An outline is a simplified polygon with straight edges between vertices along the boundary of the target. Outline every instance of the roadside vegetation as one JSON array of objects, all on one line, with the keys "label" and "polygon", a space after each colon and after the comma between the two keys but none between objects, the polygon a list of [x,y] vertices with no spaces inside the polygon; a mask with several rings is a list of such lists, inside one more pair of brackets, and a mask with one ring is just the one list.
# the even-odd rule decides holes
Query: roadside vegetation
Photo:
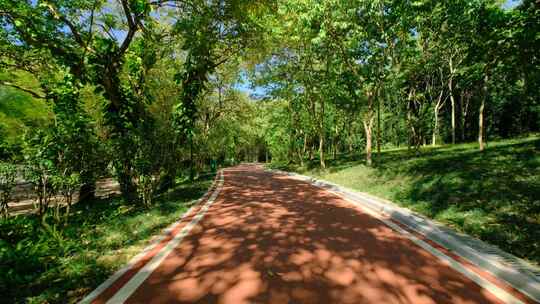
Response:
[{"label": "roadside vegetation", "polygon": [[[509,144],[513,139],[540,132],[540,38],[539,1],[461,0],[448,1],[340,0],[159,0],[0,0],[0,203],[3,255],[0,266],[10,288],[2,299],[41,302],[77,297],[104,277],[108,269],[94,253],[85,253],[75,235],[96,233],[86,219],[99,222],[107,232],[97,232],[96,238],[117,235],[116,250],[129,243],[123,223],[155,217],[156,227],[171,219],[160,211],[169,205],[160,195],[180,186],[179,180],[194,180],[200,173],[246,161],[259,161],[311,169],[355,165],[328,177],[350,175],[351,186],[391,198],[534,261],[538,257],[537,140]],[[35,201],[35,213],[24,218],[10,213],[14,193],[23,182]],[[100,203],[95,201],[96,181],[110,177],[118,183],[122,197]],[[73,280],[54,274],[64,268]],[[486,139],[511,140],[487,144]],[[75,194],[80,192],[81,202],[74,202]],[[90,283],[85,274],[96,274]]]},{"label": "roadside vegetation", "polygon": [[368,193],[391,201],[455,228],[459,231],[472,235],[540,266],[540,135],[518,139],[489,142],[489,149],[482,153],[477,150],[475,144],[448,145],[437,147],[422,147],[420,155],[411,157],[414,152],[405,148],[384,150],[375,155],[373,166],[366,166],[360,155],[340,155],[335,159],[331,159],[326,170],[320,170],[316,159],[303,167],[273,164],[274,167],[293,171],[329,181],[355,190]]},{"label": "roadside vegetation", "polygon": [[56,225],[51,213],[44,223],[38,215],[19,215],[0,222],[0,296],[10,303],[76,303],[124,265],[147,245],[151,237],[159,234],[161,230],[177,220],[189,208],[190,203],[202,196],[211,184],[211,174],[194,182],[185,181],[157,197],[157,207],[150,209],[128,203],[119,197],[107,199],[85,201],[74,206],[69,222],[62,225]]}]

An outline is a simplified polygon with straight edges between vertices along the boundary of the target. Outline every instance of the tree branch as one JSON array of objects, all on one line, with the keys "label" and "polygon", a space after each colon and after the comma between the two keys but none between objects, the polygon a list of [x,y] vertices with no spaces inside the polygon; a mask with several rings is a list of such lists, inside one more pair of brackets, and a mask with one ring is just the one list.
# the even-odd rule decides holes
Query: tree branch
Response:
[{"label": "tree branch", "polygon": [[17,89],[27,93],[33,96],[34,98],[45,99],[45,96],[43,96],[36,92],[32,90],[18,85],[7,81],[4,81],[0,80],[0,85],[16,88]]},{"label": "tree branch", "polygon": [[46,2],[47,7],[51,13],[57,20],[61,20],[62,22],[68,26],[73,36],[75,41],[82,47],[87,50],[90,51],[87,46],[85,42],[82,38],[76,26],[56,9],[51,3]]},{"label": "tree branch", "polygon": [[122,56],[129,46],[135,34],[138,29],[138,21],[136,17],[134,18],[129,7],[127,0],[121,0],[121,2],[125,16],[127,20],[128,26],[128,32],[126,37],[122,43],[118,52],[118,57]]}]

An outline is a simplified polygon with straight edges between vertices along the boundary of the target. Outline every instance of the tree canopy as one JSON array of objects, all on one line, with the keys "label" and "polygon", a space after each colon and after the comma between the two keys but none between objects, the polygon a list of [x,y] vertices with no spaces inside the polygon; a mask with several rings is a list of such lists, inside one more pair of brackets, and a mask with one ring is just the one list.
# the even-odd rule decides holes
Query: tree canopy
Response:
[{"label": "tree canopy", "polygon": [[[150,203],[153,192],[173,182],[177,174],[195,175],[214,163],[226,164],[245,160],[299,163],[316,158],[323,169],[328,158],[343,153],[362,153],[368,165],[373,163],[373,149],[407,146],[417,154],[424,145],[478,141],[480,150],[484,150],[487,139],[511,137],[539,130],[539,7],[534,0],[521,1],[515,8],[508,8],[502,1],[488,0],[430,1],[364,0],[291,1],[279,0],[253,1],[102,0],[38,1],[1,0],[0,5],[0,133],[0,157],[15,163],[32,163],[32,148],[41,147],[48,169],[41,173],[61,176],[80,175],[83,187],[92,194],[92,183],[101,176],[112,175],[119,179],[124,197]],[[249,94],[248,86],[263,95]]]}]

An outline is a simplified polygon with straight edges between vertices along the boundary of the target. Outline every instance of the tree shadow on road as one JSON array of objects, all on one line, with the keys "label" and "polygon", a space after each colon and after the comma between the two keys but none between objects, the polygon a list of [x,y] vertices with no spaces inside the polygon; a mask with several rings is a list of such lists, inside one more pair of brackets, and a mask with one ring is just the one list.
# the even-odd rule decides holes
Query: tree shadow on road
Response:
[{"label": "tree shadow on road", "polygon": [[281,176],[272,177],[269,173],[243,171],[241,166],[237,171],[228,171],[225,176],[225,185],[220,195],[206,216],[182,242],[162,265],[158,267],[128,301],[128,303],[460,303],[464,302],[491,303],[494,298],[478,286],[460,275],[402,236],[394,233],[380,222],[327,192],[304,183]]},{"label": "tree shadow on road", "polygon": [[328,172],[309,172],[350,188],[370,193],[390,200],[419,212],[497,246],[506,251],[540,264],[540,140],[537,136],[527,139],[492,143],[486,151],[480,153],[475,145],[463,145],[424,149],[420,155],[416,156],[405,150],[384,151],[376,157],[373,168],[365,167],[358,157],[346,156],[330,162]]}]

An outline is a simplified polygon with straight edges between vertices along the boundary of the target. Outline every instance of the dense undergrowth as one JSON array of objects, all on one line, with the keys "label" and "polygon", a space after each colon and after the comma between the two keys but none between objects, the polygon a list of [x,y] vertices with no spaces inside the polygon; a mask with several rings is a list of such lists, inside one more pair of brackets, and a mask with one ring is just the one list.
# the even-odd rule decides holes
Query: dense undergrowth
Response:
[{"label": "dense undergrowth", "polygon": [[82,298],[146,246],[150,238],[178,218],[189,206],[190,202],[200,197],[210,185],[211,181],[209,176],[192,183],[185,182],[156,198],[156,205],[150,209],[124,203],[121,198],[115,198],[89,201],[76,204],[68,225],[61,226],[53,225],[52,216],[44,225],[38,216],[29,215],[12,217],[4,221],[0,221],[0,302],[7,299],[12,303],[74,303]]}]

